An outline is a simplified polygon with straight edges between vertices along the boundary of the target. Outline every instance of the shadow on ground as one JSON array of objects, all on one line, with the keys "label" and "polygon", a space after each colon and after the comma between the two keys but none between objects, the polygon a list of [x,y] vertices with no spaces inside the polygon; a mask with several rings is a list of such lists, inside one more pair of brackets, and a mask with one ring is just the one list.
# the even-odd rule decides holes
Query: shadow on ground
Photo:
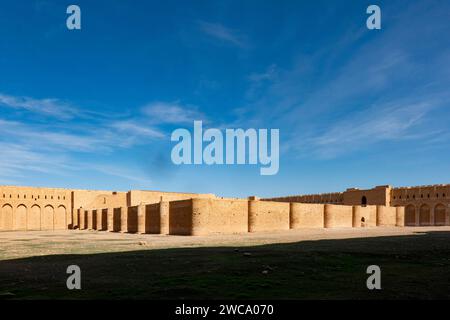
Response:
[{"label": "shadow on ground", "polygon": [[[411,235],[334,240],[305,241],[287,244],[274,244],[240,248],[236,247],[211,247],[172,249],[144,250],[128,252],[78,255],[51,255],[4,261],[0,261],[0,298],[7,299],[439,299],[450,299],[450,232],[436,231]],[[369,291],[366,286],[366,267],[374,264],[380,266],[382,271],[382,290]],[[66,287],[66,268],[73,264],[80,266],[82,273],[82,289],[69,291]]]}]

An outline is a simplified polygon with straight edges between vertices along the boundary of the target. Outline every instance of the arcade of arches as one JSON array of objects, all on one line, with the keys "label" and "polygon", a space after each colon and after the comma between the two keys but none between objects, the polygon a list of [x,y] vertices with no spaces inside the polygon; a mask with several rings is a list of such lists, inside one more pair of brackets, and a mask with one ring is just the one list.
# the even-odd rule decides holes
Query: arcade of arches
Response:
[{"label": "arcade of arches", "polygon": [[405,207],[405,225],[410,226],[428,226],[432,225],[439,226],[443,226],[447,224],[448,217],[448,213],[444,204],[438,203],[432,207],[427,204],[416,205],[410,204]]},{"label": "arcade of arches", "polygon": [[68,228],[67,220],[68,214],[66,207],[61,205],[55,208],[51,205],[48,205],[42,208],[38,205],[34,205],[29,208],[23,204],[19,204],[16,208],[9,204],[3,204],[0,210],[0,230],[62,230]]},{"label": "arcade of arches", "polygon": [[172,200],[187,199],[195,197],[215,197],[211,194],[202,194],[167,192],[134,190],[124,192],[93,190],[78,190],[51,188],[7,186],[0,186],[0,231],[25,230],[49,230],[70,229],[73,224],[73,212],[81,208],[96,208],[100,206],[111,207],[122,207],[136,205],[142,203],[150,203],[157,202],[163,199]]}]

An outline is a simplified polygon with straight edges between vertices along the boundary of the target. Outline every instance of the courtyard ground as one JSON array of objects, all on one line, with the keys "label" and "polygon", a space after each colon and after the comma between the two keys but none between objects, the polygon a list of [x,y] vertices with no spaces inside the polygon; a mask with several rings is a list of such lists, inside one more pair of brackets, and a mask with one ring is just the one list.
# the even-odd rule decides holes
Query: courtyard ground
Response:
[{"label": "courtyard ground", "polygon": [[[433,227],[383,228],[379,227],[359,229],[309,229],[235,235],[183,236],[144,235],[75,230],[46,232],[0,232],[0,299],[225,299],[419,299],[450,299],[450,227]],[[370,265],[379,265],[382,273],[381,282],[382,290],[369,291],[366,286],[366,268]],[[67,267],[72,264],[79,265],[82,273],[82,290],[71,290],[66,289]]]}]

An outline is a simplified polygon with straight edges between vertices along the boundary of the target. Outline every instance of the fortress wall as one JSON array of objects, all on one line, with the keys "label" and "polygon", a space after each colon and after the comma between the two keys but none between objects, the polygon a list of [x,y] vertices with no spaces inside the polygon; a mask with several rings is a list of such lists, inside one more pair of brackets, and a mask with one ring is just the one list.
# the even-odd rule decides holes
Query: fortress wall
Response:
[{"label": "fortress wall", "polygon": [[426,186],[404,187],[396,188],[392,189],[391,196],[391,204],[395,206],[398,205],[405,205],[408,203],[416,201],[419,202],[433,203],[437,203],[441,202],[448,203],[450,198],[450,185],[432,185],[430,186]]},{"label": "fortress wall", "polygon": [[[42,211],[41,206],[33,204],[30,209],[27,206],[27,222],[26,229],[29,230],[41,230],[41,225]],[[4,204],[0,210],[2,211],[3,217],[4,218],[6,217],[4,216],[5,210],[8,206],[9,205],[12,211],[13,209],[10,204]],[[9,229],[4,229],[7,230]]]},{"label": "fortress wall", "polygon": [[324,228],[343,227],[352,227],[353,221],[353,210],[352,206],[335,205],[327,204],[324,207]]},{"label": "fortress wall", "polygon": [[97,230],[97,210],[92,210],[92,228],[93,230]]},{"label": "fortress wall", "polygon": [[265,231],[288,230],[290,225],[289,212],[290,203],[268,201],[250,200],[248,203],[248,231],[251,232]]},{"label": "fortress wall", "polygon": [[399,221],[399,223],[407,226],[434,225],[450,225],[450,185],[434,185],[430,186],[422,186],[395,188],[392,192],[391,205],[396,206],[403,206],[405,209],[403,216],[404,221]]},{"label": "fortress wall", "polygon": [[149,225],[151,221],[150,220],[146,213],[146,207],[144,204],[140,204],[142,205],[137,206],[137,232],[143,234],[148,233],[148,225]]},{"label": "fortress wall", "polygon": [[88,211],[92,212],[90,214],[90,220],[91,218],[90,225],[91,227],[90,228],[91,230],[95,230],[96,228],[96,219],[97,221],[96,216],[97,216],[96,214],[96,210],[94,209],[89,209]]},{"label": "fortress wall", "polygon": [[169,234],[174,235],[192,235],[192,198],[187,200],[170,201],[169,206]]},{"label": "fortress wall", "polygon": [[171,201],[169,204],[169,233],[183,235],[203,235],[215,233],[238,233],[247,232],[248,228],[248,204],[247,200],[233,199],[189,199],[191,200]]},{"label": "fortress wall", "polygon": [[365,222],[362,221],[362,219],[361,206],[353,206],[352,219],[352,227],[356,228],[363,227],[365,226]]},{"label": "fortress wall", "polygon": [[93,211],[91,210],[86,210],[87,228],[88,230],[92,230],[93,228]]},{"label": "fortress wall", "polygon": [[122,229],[122,207],[118,208],[113,208],[113,231],[116,232],[120,232]]},{"label": "fortress wall", "polygon": [[405,207],[395,207],[396,209],[396,226],[402,227],[405,226]]},{"label": "fortress wall", "polygon": [[150,204],[145,206],[146,222],[146,229],[147,233],[156,234],[162,233],[161,232],[161,222],[160,207],[160,203],[153,203],[155,204]]},{"label": "fortress wall", "polygon": [[229,199],[193,199],[192,206],[192,235],[203,235],[217,233],[242,233],[248,231],[248,204],[247,200]]},{"label": "fortress wall", "polygon": [[87,211],[83,209],[80,209],[80,229],[82,230],[86,230],[87,228]]},{"label": "fortress wall", "polygon": [[[447,206],[450,198],[450,186],[446,185],[428,186],[392,189],[388,186],[381,186],[368,190],[349,189],[343,193],[335,193],[277,198],[271,201],[216,198],[213,194],[201,194],[149,191],[134,191],[126,192],[74,190],[47,188],[0,186],[0,230],[58,230],[73,228],[132,232],[172,234],[200,234],[244,232],[245,227],[249,232],[302,228],[360,226],[364,217],[364,226],[405,226],[405,203],[413,207],[415,225],[424,220],[423,225],[449,224],[450,211]],[[359,206],[365,196],[368,203],[374,203],[379,206]],[[385,206],[383,202],[389,202],[397,208]],[[154,205],[137,207],[144,203],[154,203]],[[342,201],[347,206],[335,206]],[[326,206],[318,203],[328,203]]]},{"label": "fortress wall", "polygon": [[160,208],[160,228],[159,233],[162,234],[169,234],[169,202],[167,201],[162,201],[161,200],[159,210]]},{"label": "fortress wall", "polygon": [[80,223],[79,220],[80,213],[80,209],[74,209],[72,213],[72,224],[68,226],[71,229],[79,228]]},{"label": "fortress wall", "polygon": [[377,206],[377,226],[395,226],[397,218],[396,217],[396,208],[394,207],[380,206],[381,205]]},{"label": "fortress wall", "polygon": [[128,232],[128,207],[120,207],[120,232]]},{"label": "fortress wall", "polygon": [[146,218],[147,216],[146,227],[147,233],[158,234],[169,234],[169,202],[165,201],[161,201],[161,202],[153,204],[146,205]]},{"label": "fortress wall", "polygon": [[366,211],[364,216],[367,222],[366,225],[369,227],[376,227],[377,225],[377,215],[378,217],[377,206],[375,205],[369,205],[365,207],[363,207],[363,211]]},{"label": "fortress wall", "polygon": [[0,230],[8,231],[13,230],[59,230],[72,228],[73,223],[71,201],[71,191],[66,189],[46,188],[6,186],[0,186]]},{"label": "fortress wall", "polygon": [[106,230],[111,232],[114,231],[114,208],[107,208],[106,211]]},{"label": "fortress wall", "polygon": [[94,219],[94,230],[101,230],[101,209],[96,209],[93,211]]},{"label": "fortress wall", "polygon": [[127,208],[127,228],[126,232],[131,233],[136,233],[138,230],[138,206],[132,206]]},{"label": "fortress wall", "polygon": [[390,186],[378,186],[374,188],[366,190],[361,190],[353,188],[346,190],[343,194],[343,205],[362,205],[362,198],[366,196],[367,204],[376,205],[390,205],[390,193],[391,189]]},{"label": "fortress wall", "polygon": [[296,195],[283,197],[271,198],[265,198],[260,200],[266,201],[287,202],[312,203],[324,204],[326,203],[343,204],[343,192],[335,192],[333,193],[314,194],[306,195]]},{"label": "fortress wall", "polygon": [[81,207],[89,209],[94,208],[119,207],[127,205],[127,193],[125,192],[106,191],[90,190],[72,190],[73,204],[73,208],[81,208]]},{"label": "fortress wall", "polygon": [[108,229],[108,223],[107,225],[108,217],[108,209],[100,209],[100,217],[98,221],[98,230],[105,231]]},{"label": "fortress wall", "polygon": [[375,206],[353,206],[353,219],[352,226],[355,227],[375,227],[377,222],[377,207]]},{"label": "fortress wall", "polygon": [[314,204],[294,203],[290,203],[290,229],[307,228],[324,228],[324,204]]},{"label": "fortress wall", "polygon": [[367,206],[367,208],[372,208],[370,209],[365,209],[370,211],[368,217],[369,215],[368,227],[376,227],[377,225],[377,214],[378,216],[377,210],[375,205],[371,206]]},{"label": "fortress wall", "polygon": [[82,209],[82,215],[84,220],[84,224],[83,229],[86,230],[88,229],[88,212],[89,211]]},{"label": "fortress wall", "polygon": [[215,198],[215,194],[205,194],[185,193],[171,192],[151,191],[137,190],[133,190],[128,192],[127,196],[128,198],[128,205],[133,206],[138,205],[142,203],[148,204],[155,203],[159,203],[161,200],[166,201],[170,201],[185,200],[195,198]]}]

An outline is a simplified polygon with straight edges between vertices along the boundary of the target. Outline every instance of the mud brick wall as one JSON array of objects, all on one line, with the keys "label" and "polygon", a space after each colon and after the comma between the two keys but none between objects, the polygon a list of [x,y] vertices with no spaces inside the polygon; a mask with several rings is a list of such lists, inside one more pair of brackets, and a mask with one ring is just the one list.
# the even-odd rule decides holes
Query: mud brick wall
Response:
[{"label": "mud brick wall", "polygon": [[268,231],[289,230],[290,219],[289,218],[290,203],[266,201],[249,200],[248,203],[248,231],[251,232]]},{"label": "mud brick wall", "polygon": [[324,228],[324,205],[320,204],[291,203],[290,204],[290,229],[307,228]]},{"label": "mud brick wall", "polygon": [[138,206],[131,206],[133,207],[128,207],[127,214],[127,228],[126,232],[132,233],[136,233],[138,230]]},{"label": "mud brick wall", "polygon": [[376,226],[377,222],[377,206],[353,206],[353,221],[352,226],[356,228],[363,227],[372,227]]},{"label": "mud brick wall", "polygon": [[336,205],[326,204],[324,207],[324,228],[347,227],[352,227],[353,223],[353,207],[351,206]]},{"label": "mud brick wall", "polygon": [[248,231],[248,200],[223,199],[193,199],[192,208],[192,235],[202,235],[216,233],[242,233]]},{"label": "mud brick wall", "polygon": [[377,206],[377,226],[395,226],[396,224],[397,217],[396,216],[396,212],[397,212],[395,207],[381,206]]},{"label": "mud brick wall", "polygon": [[169,234],[174,235],[192,235],[192,206],[193,202],[192,198],[187,200],[171,201],[169,205]]}]

